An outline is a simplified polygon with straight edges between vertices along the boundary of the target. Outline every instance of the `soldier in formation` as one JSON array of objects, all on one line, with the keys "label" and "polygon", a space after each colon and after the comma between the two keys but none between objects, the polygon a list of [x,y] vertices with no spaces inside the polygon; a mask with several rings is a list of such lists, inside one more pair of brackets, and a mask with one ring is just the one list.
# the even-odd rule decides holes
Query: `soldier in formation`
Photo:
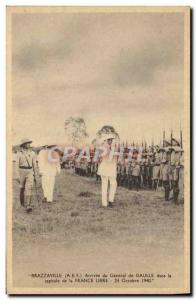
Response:
[{"label": "soldier in formation", "polygon": [[[138,191],[141,189],[151,189],[155,191],[160,189],[164,190],[165,194],[165,200],[169,201],[172,197],[177,205],[178,202],[183,200],[183,178],[184,174],[183,159],[183,150],[179,147],[172,147],[168,148],[158,148],[153,153],[152,150],[146,151],[143,152],[140,160],[137,160],[137,157],[134,153],[134,158],[127,159],[127,155],[123,160],[119,160],[116,167],[117,181],[117,185],[131,190],[132,189]],[[92,158],[92,160],[86,164],[82,161],[75,164],[75,171],[77,175],[84,176],[93,177],[99,180],[99,176],[97,173],[98,166],[101,162],[94,162]]]}]

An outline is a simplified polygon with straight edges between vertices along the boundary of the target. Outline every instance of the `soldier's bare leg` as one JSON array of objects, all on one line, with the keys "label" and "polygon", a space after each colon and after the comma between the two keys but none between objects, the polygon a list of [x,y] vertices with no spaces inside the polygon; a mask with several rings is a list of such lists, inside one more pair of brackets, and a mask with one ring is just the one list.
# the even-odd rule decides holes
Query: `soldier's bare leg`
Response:
[{"label": "soldier's bare leg", "polygon": [[169,197],[170,189],[169,182],[168,181],[164,181],[163,186],[164,184],[165,194],[165,200],[168,201],[169,201]]},{"label": "soldier's bare leg", "polygon": [[136,191],[140,190],[139,189],[139,176],[136,176],[135,181],[136,179]]},{"label": "soldier's bare leg", "polygon": [[178,204],[178,197],[179,193],[178,182],[176,181],[175,180],[173,184],[173,188],[174,202],[176,204]]}]

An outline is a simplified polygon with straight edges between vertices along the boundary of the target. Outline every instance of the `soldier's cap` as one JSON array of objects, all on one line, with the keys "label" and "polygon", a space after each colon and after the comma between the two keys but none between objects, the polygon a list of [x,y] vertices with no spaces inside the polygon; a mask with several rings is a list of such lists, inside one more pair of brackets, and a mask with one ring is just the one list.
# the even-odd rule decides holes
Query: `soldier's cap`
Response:
[{"label": "soldier's cap", "polygon": [[24,146],[23,145],[32,143],[32,141],[30,139],[26,138],[25,138],[21,140],[20,145],[20,146]]}]

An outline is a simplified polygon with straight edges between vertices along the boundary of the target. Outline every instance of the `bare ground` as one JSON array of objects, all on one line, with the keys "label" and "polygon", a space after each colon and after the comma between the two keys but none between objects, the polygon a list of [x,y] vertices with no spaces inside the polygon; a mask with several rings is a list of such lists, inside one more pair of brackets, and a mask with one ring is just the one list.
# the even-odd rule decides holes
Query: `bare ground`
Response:
[{"label": "bare ground", "polygon": [[171,201],[165,203],[163,192],[145,191],[130,191],[124,188],[117,188],[114,209],[102,208],[100,204],[101,194],[100,182],[98,183],[93,178],[80,177],[67,170],[57,176],[54,194],[54,200],[53,204],[45,203],[36,207],[31,214],[26,214],[20,206],[18,197],[19,187],[14,180],[13,240],[13,274],[15,286],[42,286],[43,282],[30,279],[29,273],[37,272],[66,272],[117,273],[131,272],[171,274],[173,279],[167,280],[156,280],[150,287],[178,287],[183,285],[183,204],[176,205]]}]

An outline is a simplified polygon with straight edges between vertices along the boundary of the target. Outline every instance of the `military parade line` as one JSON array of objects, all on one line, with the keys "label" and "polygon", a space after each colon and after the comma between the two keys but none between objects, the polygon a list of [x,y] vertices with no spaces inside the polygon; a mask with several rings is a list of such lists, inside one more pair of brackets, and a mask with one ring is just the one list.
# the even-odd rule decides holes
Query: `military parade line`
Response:
[{"label": "military parade line", "polygon": [[[131,190],[147,189],[156,191],[164,189],[165,193],[165,200],[169,201],[171,197],[171,192],[173,192],[173,199],[176,204],[183,201],[184,168],[183,157],[183,150],[178,146],[171,147],[157,147],[154,149],[143,149],[141,153],[141,147],[139,150],[135,148],[130,152],[129,148],[124,148],[123,158],[121,157],[117,161],[117,185]],[[92,153],[90,161],[84,158],[79,160],[77,154],[73,160],[62,161],[61,168],[74,169],[76,174],[80,176],[93,177],[98,181],[102,179],[98,172],[98,168],[101,161],[102,160],[94,162],[93,155]]]},{"label": "military parade line", "polygon": [[[33,210],[32,201],[33,189],[42,189],[42,201],[51,203],[53,200],[53,193],[56,175],[63,169],[72,169],[77,176],[85,176],[91,178],[95,178],[96,182],[101,180],[102,200],[102,206],[112,208],[117,187],[120,186],[130,190],[142,190],[164,191],[165,201],[173,200],[175,204],[183,203],[184,199],[184,171],[183,150],[180,144],[173,145],[164,142],[162,146],[153,146],[147,147],[147,145],[140,147],[132,145],[129,148],[127,144],[114,144],[114,137],[110,134],[103,138],[104,143],[101,147],[101,151],[97,151],[97,147],[93,146],[84,149],[77,149],[73,151],[73,146],[68,149],[72,148],[71,155],[68,150],[63,150],[57,145],[52,144],[39,147],[31,147],[32,140],[27,139],[23,139],[17,148],[13,147],[15,170],[15,180],[19,183],[20,189],[20,203],[28,213]],[[107,194],[109,187],[109,200]]]}]

